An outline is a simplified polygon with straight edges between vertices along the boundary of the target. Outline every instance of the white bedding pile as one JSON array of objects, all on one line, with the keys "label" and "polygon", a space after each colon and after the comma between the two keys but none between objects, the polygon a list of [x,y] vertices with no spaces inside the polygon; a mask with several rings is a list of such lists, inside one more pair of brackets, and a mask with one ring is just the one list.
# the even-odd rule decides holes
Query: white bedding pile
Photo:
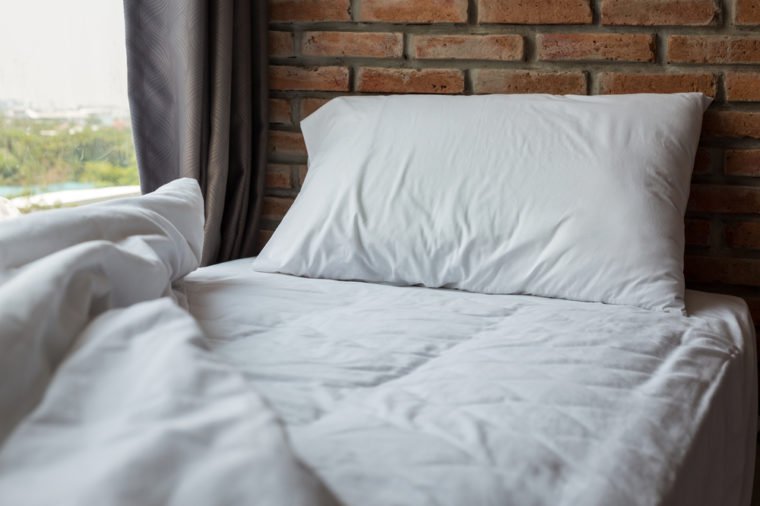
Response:
[{"label": "white bedding pile", "polygon": [[688,316],[629,307],[518,296],[473,294],[459,291],[310,279],[253,272],[247,260],[197,270],[184,280],[190,308],[211,341],[211,348],[237,365],[285,421],[295,449],[346,505],[547,505],[618,505],[709,506],[748,505],[751,493],[757,411],[754,332],[745,303],[734,297],[686,291]]},{"label": "white bedding pile", "polygon": [[[306,186],[261,257],[197,270],[202,246],[203,205],[196,181],[178,180],[143,198],[0,221],[0,505],[333,505],[626,505],[747,505],[751,496],[757,416],[756,339],[746,304],[737,298],[684,291],[682,267],[684,207],[702,111],[708,101],[698,94],[616,97],[378,97],[341,99],[321,109],[304,128],[311,159]],[[301,278],[268,272],[371,281],[384,284]],[[527,293],[589,302],[504,294]],[[449,290],[391,284],[458,288]]]},{"label": "white bedding pile", "polygon": [[[213,504],[302,505],[476,505],[747,504],[750,496],[756,415],[756,392],[754,335],[745,304],[736,298],[687,292],[688,316],[620,306],[536,298],[310,279],[252,272],[249,259],[197,270],[202,224],[200,196],[195,182],[178,181],[145,198],[31,216],[0,225],[0,504],[208,505]],[[193,318],[174,301],[186,301]]]},{"label": "white bedding pile", "polygon": [[179,179],[147,197],[82,208],[44,213],[0,223],[0,486],[0,505],[200,505],[219,504],[312,505],[335,504],[329,492],[293,455],[276,416],[237,369],[213,354],[192,317],[175,303],[171,284],[197,267],[202,242],[203,208],[197,182]]}]

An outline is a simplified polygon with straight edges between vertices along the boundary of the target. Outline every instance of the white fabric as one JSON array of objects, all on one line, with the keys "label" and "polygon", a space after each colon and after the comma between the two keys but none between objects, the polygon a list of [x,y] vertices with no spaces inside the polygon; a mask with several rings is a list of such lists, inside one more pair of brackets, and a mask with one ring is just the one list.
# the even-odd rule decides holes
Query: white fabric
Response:
[{"label": "white fabric", "polygon": [[202,245],[203,209],[201,193],[195,180],[178,180],[145,197],[80,208],[46,212],[0,223],[0,505],[211,505],[215,504],[316,505],[336,504],[329,492],[293,455],[277,418],[236,368],[211,353],[194,319],[173,301],[172,283],[197,267]]},{"label": "white fabric", "polygon": [[12,205],[10,201],[6,198],[0,197],[0,220],[8,219],[17,217],[21,214],[16,207]]},{"label": "white fabric", "polygon": [[331,101],[301,123],[309,155],[309,171],[302,191],[254,265],[258,271],[287,273],[302,276],[453,288],[482,293],[522,293],[585,301],[598,301],[680,312],[683,308],[683,219],[703,112],[711,100],[698,93],[666,95],[586,96],[516,95],[468,96],[397,96],[343,97]]},{"label": "white fabric", "polygon": [[752,487],[757,403],[754,333],[745,302],[733,297],[686,291],[688,316],[637,308],[509,295],[496,295],[301,278],[253,272],[247,259],[198,270],[183,281],[191,310],[210,339],[212,349],[238,366],[286,422],[295,450],[347,505],[376,505],[617,505],[748,506]]}]

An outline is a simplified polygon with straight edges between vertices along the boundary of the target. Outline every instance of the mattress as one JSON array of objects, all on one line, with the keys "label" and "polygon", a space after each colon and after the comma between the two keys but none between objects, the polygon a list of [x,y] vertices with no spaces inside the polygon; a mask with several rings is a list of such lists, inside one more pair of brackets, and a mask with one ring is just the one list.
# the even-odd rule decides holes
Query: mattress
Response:
[{"label": "mattress", "polygon": [[488,295],[445,290],[302,278],[253,272],[248,259],[200,269],[183,281],[189,308],[205,332],[214,351],[239,368],[281,418],[295,452],[348,505],[500,505],[749,504],[752,485],[757,406],[755,336],[745,303],[736,297],[687,291],[688,317],[629,307],[521,296]]}]

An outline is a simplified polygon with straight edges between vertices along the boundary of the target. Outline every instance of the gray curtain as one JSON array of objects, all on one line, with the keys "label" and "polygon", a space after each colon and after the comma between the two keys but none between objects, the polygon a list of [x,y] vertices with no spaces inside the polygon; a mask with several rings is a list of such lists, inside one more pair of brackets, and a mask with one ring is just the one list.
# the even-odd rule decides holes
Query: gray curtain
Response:
[{"label": "gray curtain", "polygon": [[246,0],[124,0],[126,27],[129,97],[142,190],[147,193],[167,182],[180,177],[191,177],[198,180],[204,195],[206,219],[202,265],[253,255],[255,248],[262,196],[267,134],[266,43],[267,23],[266,2]]}]

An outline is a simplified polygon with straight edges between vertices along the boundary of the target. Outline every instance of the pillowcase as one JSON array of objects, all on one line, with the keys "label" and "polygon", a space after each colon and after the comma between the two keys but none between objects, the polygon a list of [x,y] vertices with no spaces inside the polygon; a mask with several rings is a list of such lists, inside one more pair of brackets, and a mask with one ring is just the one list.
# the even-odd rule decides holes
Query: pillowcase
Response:
[{"label": "pillowcase", "polygon": [[711,100],[699,93],[597,96],[503,95],[477,96],[394,96],[342,97],[328,103],[301,123],[309,155],[309,170],[302,190],[261,254],[254,260],[254,270],[321,278],[449,288],[493,294],[521,294],[628,305],[657,310],[684,312],[684,215],[703,114]]}]

